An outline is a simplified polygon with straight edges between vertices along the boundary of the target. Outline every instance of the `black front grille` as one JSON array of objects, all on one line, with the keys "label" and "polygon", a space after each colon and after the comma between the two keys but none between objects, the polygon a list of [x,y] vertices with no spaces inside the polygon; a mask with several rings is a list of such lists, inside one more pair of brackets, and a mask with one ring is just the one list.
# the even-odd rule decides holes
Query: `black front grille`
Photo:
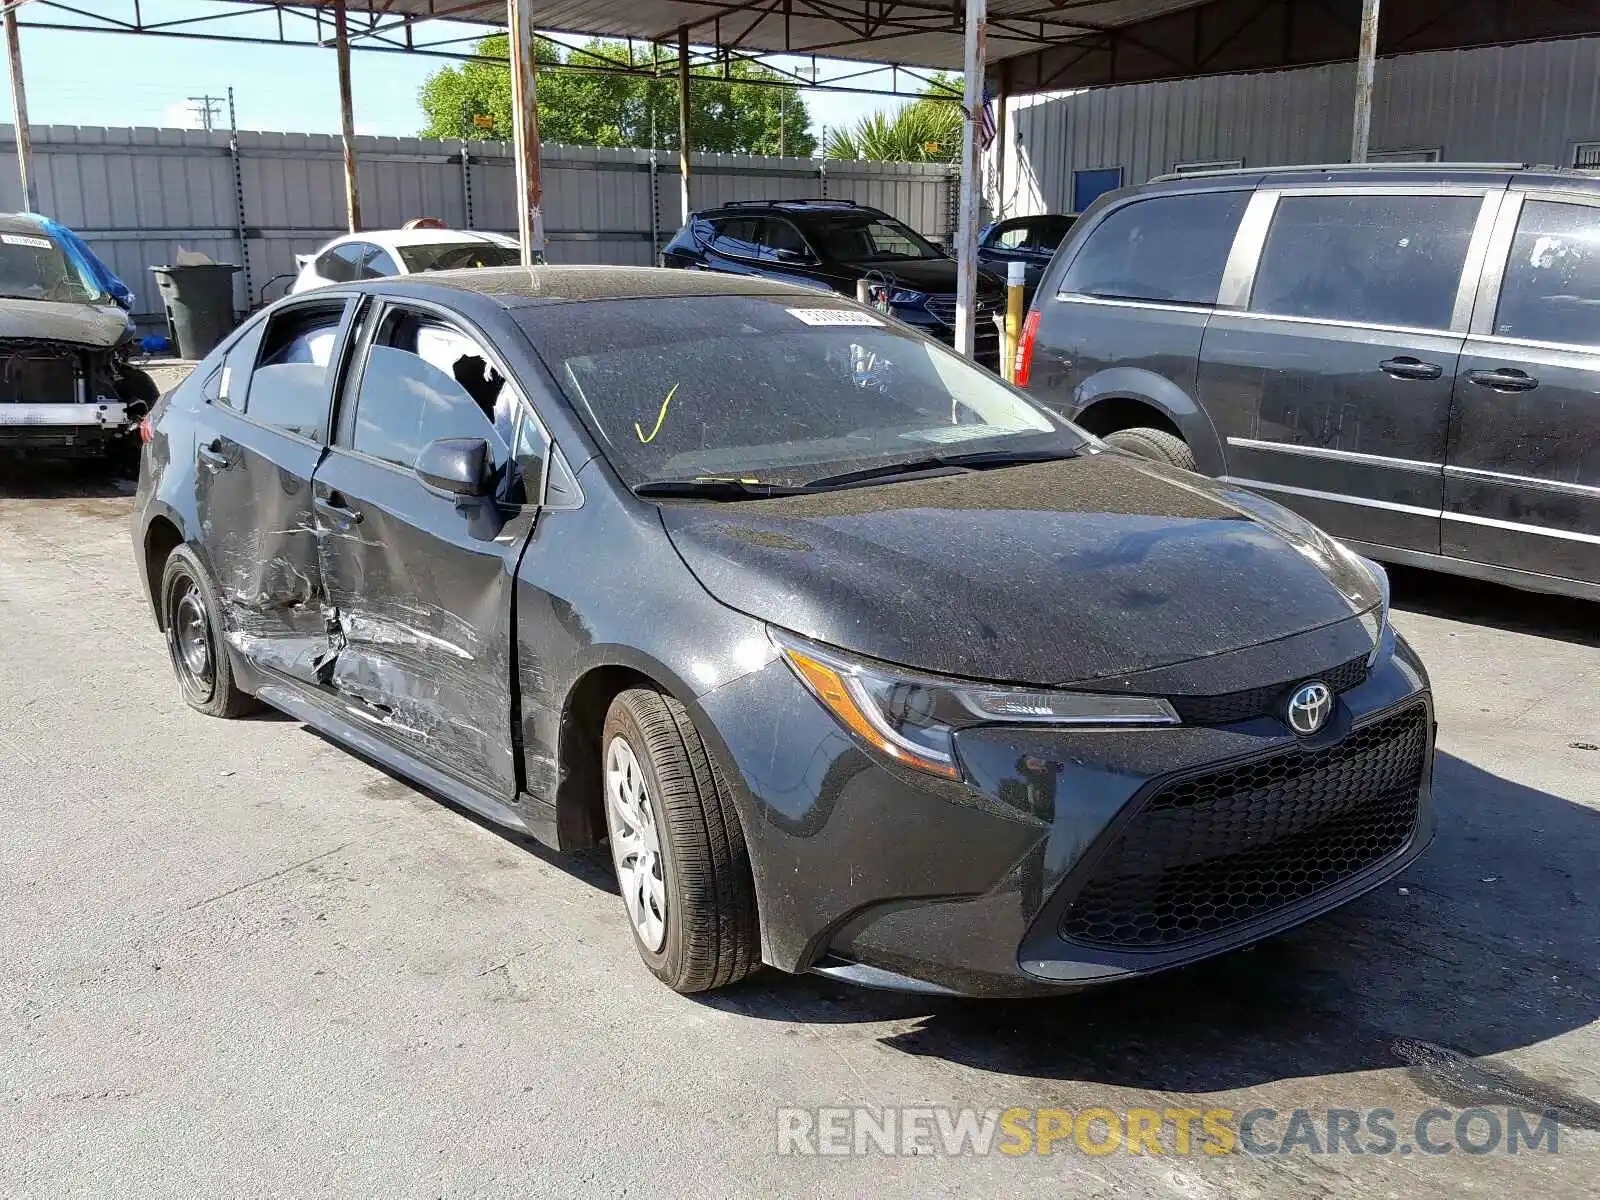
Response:
[{"label": "black front grille", "polygon": [[[956,321],[957,301],[954,295],[931,295],[925,303],[925,307],[943,324],[953,327]],[[1003,310],[1001,303],[997,299],[981,298],[975,302],[976,317],[975,329],[981,331],[985,328],[994,331],[993,315]]]},{"label": "black front grille", "polygon": [[1076,942],[1118,949],[1162,949],[1209,937],[1335,886],[1404,848],[1416,827],[1428,742],[1428,710],[1418,705],[1354,731],[1338,744],[1318,750],[1293,749],[1269,757],[1166,784],[1151,794],[1095,861],[1092,875],[1078,891],[1060,922],[1061,935]]},{"label": "black front grille", "polygon": [[1329,671],[1287,682],[1218,695],[1206,696],[1173,696],[1168,698],[1183,722],[1192,725],[1221,725],[1278,713],[1283,701],[1291,689],[1311,679],[1320,679],[1337,695],[1358,686],[1365,681],[1368,671],[1366,655],[1351,660]]},{"label": "black front grille", "polygon": [[55,344],[32,342],[22,339],[0,339],[0,403],[71,403],[78,400],[76,355],[69,350],[58,349]]}]

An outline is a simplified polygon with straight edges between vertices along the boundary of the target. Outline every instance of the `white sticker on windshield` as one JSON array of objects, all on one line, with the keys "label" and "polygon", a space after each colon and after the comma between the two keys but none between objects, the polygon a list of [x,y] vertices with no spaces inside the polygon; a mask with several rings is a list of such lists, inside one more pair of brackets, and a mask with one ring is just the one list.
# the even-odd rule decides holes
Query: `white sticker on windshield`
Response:
[{"label": "white sticker on windshield", "polygon": [[786,311],[808,325],[816,326],[851,327],[882,327],[885,323],[881,318],[870,313],[845,308],[790,308]]},{"label": "white sticker on windshield", "polygon": [[53,248],[53,243],[47,238],[29,235],[8,233],[0,233],[0,243],[46,250]]}]

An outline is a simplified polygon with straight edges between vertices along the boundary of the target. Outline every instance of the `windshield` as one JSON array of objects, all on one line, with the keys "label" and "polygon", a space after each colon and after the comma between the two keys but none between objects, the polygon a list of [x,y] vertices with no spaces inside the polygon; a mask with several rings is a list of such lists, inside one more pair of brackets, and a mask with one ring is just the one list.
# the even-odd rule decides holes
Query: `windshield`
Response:
[{"label": "windshield", "polygon": [[397,251],[410,273],[487,267],[514,266],[520,263],[520,248],[481,241],[422,244],[398,247]]},{"label": "windshield", "polygon": [[826,297],[699,296],[572,303],[517,310],[518,319],[617,472],[630,487],[667,480],[718,479],[794,484],[873,466],[973,451],[1076,452],[1086,441],[1071,425],[1031,403],[992,375],[887,318]]},{"label": "windshield", "polygon": [[893,218],[843,215],[811,221],[806,232],[819,246],[825,259],[845,262],[867,262],[942,259],[948,256],[908,227]]},{"label": "windshield", "polygon": [[42,233],[2,232],[0,236],[0,298],[82,303],[92,303],[108,299],[105,294],[52,239]]}]

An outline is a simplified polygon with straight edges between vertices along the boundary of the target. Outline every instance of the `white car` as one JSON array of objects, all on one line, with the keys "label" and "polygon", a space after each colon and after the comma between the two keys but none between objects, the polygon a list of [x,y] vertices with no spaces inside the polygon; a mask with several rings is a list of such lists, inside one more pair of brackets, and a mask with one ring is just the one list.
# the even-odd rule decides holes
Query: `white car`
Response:
[{"label": "white car", "polygon": [[365,231],[336,238],[311,255],[295,255],[300,271],[289,292],[298,293],[330,284],[438,270],[513,265],[520,263],[519,244],[515,238],[495,233],[437,228],[416,228],[410,229]]}]

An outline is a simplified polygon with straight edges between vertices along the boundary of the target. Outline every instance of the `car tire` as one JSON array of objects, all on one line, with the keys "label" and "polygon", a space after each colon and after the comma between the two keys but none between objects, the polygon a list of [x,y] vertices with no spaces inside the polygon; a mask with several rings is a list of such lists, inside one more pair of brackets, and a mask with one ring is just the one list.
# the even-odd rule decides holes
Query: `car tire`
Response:
[{"label": "car tire", "polygon": [[609,708],[601,740],[601,777],[611,851],[636,947],[647,968],[663,983],[681,993],[695,993],[736,983],[760,966],[759,936],[754,886],[745,840],[726,783],[686,709],[672,698],[652,689],[622,691]]},{"label": "car tire", "polygon": [[180,545],[168,556],[162,572],[160,592],[162,622],[170,656],[183,698],[190,706],[210,716],[233,718],[248,714],[260,706],[256,700],[237,686],[221,632],[220,613],[214,586],[203,564],[189,547]]},{"label": "car tire", "polygon": [[1193,451],[1181,438],[1161,430],[1144,426],[1116,431],[1105,436],[1105,441],[1112,446],[1147,459],[1190,471],[1198,469]]}]

